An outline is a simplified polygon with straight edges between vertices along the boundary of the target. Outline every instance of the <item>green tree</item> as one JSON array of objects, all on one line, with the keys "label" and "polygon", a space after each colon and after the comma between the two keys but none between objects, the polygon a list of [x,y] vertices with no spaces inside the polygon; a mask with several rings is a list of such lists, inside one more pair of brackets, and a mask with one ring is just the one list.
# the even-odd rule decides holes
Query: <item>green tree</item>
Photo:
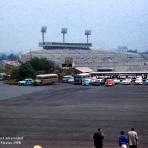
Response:
[{"label": "green tree", "polygon": [[23,64],[22,64],[19,69],[19,72],[21,76],[23,79],[27,77],[32,77],[30,78],[34,77],[34,71],[30,63],[31,62],[27,62]]},{"label": "green tree", "polygon": [[18,81],[19,80],[20,80],[24,79],[28,77],[29,78],[33,78],[34,76],[34,69],[33,71],[32,67],[29,62],[27,62],[23,64],[19,67],[15,68],[11,71],[11,79],[14,79]]},{"label": "green tree", "polygon": [[5,68],[4,67],[0,67],[0,73],[1,73],[5,72]]},{"label": "green tree", "polygon": [[55,63],[51,61],[46,60],[48,59],[42,58],[41,59],[36,57],[34,58],[32,58],[30,62],[31,65],[35,72],[36,71],[45,71],[45,73],[52,73],[55,69]]},{"label": "green tree", "polygon": [[17,68],[12,69],[11,74],[11,79],[18,81],[22,79],[22,75],[21,77],[19,70],[19,67],[15,67]]},{"label": "green tree", "polygon": [[44,58],[40,58],[42,59],[35,57],[37,58],[33,58],[29,61],[16,68],[15,67],[12,71],[11,69],[11,79],[20,80],[27,78],[36,78],[34,77],[38,74],[48,73],[52,73],[57,72],[57,74],[59,74],[60,68],[55,63]]}]

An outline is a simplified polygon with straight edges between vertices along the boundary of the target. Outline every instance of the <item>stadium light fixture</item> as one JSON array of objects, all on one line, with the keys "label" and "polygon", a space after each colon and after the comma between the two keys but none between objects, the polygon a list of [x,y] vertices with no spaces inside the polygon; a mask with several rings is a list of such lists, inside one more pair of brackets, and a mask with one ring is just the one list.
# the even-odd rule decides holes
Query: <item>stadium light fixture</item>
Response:
[{"label": "stadium light fixture", "polygon": [[41,28],[42,38],[42,42],[44,45],[44,35],[47,31],[47,27],[46,26],[42,26]]},{"label": "stadium light fixture", "polygon": [[61,32],[63,35],[63,43],[65,43],[65,35],[67,32],[67,28],[63,28],[62,27]]},{"label": "stadium light fixture", "polygon": [[85,30],[85,34],[87,37],[87,45],[89,43],[88,38],[90,34],[91,36],[91,30]]}]

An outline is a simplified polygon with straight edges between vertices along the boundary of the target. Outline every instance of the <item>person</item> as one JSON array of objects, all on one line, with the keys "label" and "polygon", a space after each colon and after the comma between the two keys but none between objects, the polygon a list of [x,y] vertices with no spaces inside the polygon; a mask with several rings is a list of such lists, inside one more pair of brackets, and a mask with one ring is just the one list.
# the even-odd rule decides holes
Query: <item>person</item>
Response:
[{"label": "person", "polygon": [[100,129],[99,127],[96,132],[95,132],[93,136],[94,144],[95,148],[103,148],[104,132],[103,134],[101,127]]},{"label": "person", "polygon": [[133,129],[135,128],[131,128],[131,129],[128,133],[128,140],[129,148],[137,148],[138,138],[137,132]]},{"label": "person", "polygon": [[127,137],[124,133],[124,131],[122,131],[120,132],[119,141],[119,146],[122,148],[127,148],[128,141]]}]

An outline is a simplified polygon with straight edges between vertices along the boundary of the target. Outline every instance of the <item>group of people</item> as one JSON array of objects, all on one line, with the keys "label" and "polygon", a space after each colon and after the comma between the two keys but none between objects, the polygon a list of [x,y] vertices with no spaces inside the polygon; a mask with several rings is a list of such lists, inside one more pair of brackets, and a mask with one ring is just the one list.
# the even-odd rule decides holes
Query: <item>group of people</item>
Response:
[{"label": "group of people", "polygon": [[[129,134],[125,135],[124,131],[122,131],[120,132],[119,141],[119,147],[122,148],[128,148],[126,147],[133,148],[137,148],[138,138],[137,132],[133,129],[135,128],[131,128],[131,130],[127,133]],[[103,148],[104,134],[101,128],[98,128],[96,132],[95,132],[93,136],[94,142],[94,144],[95,148]]]}]

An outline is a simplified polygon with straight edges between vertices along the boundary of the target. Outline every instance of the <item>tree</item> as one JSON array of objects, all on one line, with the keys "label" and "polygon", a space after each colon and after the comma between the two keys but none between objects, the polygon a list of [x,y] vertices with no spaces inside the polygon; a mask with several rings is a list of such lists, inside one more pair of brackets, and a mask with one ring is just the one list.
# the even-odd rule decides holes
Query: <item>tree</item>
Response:
[{"label": "tree", "polygon": [[21,65],[19,69],[19,72],[22,78],[23,79],[27,77],[32,77],[30,78],[34,77],[34,71],[30,63],[31,62],[26,62],[26,63]]},{"label": "tree", "polygon": [[22,79],[22,75],[21,77],[19,70],[19,67],[15,67],[17,68],[12,69],[11,73],[10,76],[11,74],[11,79],[18,81]]},{"label": "tree", "polygon": [[40,59],[36,57],[32,59],[31,59],[30,63],[32,67],[34,70],[35,71],[45,71],[45,73],[52,73],[55,69],[56,66],[54,62],[50,61],[46,60],[48,59],[42,58]]},{"label": "tree", "polygon": [[41,58],[32,58],[31,60],[25,63],[18,67],[13,69],[11,72],[11,79],[16,79],[17,81],[20,80],[27,78],[36,78],[34,77],[38,74],[51,73],[57,72],[57,74],[58,74],[60,68],[53,62],[43,58],[39,59]]},{"label": "tree", "polygon": [[19,67],[14,68],[11,72],[11,79],[16,79],[17,81],[20,80],[24,79],[28,77],[29,78],[33,78],[34,76],[34,69],[33,71],[32,67],[29,62],[27,62],[23,64]]}]

